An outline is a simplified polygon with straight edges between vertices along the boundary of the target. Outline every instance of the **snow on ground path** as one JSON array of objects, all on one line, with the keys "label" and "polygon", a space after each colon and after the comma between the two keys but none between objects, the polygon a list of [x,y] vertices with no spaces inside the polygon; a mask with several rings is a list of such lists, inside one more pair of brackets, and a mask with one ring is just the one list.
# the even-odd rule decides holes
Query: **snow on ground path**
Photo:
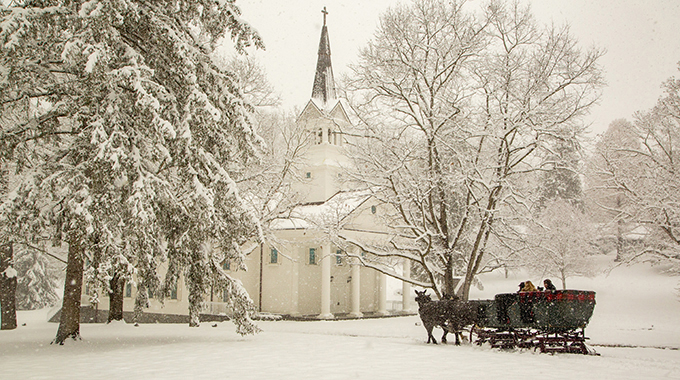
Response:
[{"label": "snow on ground path", "polygon": [[106,378],[145,379],[434,379],[448,378],[467,379],[479,378],[528,379],[680,379],[680,351],[672,350],[618,348],[597,348],[603,356],[561,355],[548,355],[527,351],[501,351],[469,345],[426,345],[424,327],[416,325],[417,316],[374,320],[323,322],[261,322],[264,333],[240,338],[229,321],[213,327],[203,323],[200,328],[190,328],[185,325],[144,325],[137,327],[125,324],[103,325],[82,325],[83,342],[68,342],[64,347],[48,345],[56,331],[56,324],[36,323],[0,335],[0,378],[15,379],[102,379]]},{"label": "snow on ground path", "polygon": [[[548,355],[526,350],[499,351],[483,346],[426,345],[426,333],[417,316],[367,320],[296,322],[289,321],[259,322],[263,332],[254,336],[239,337],[230,321],[212,326],[205,322],[199,329],[177,324],[153,324],[136,327],[122,323],[81,325],[83,340],[79,342],[70,341],[64,346],[50,346],[59,325],[45,322],[47,310],[18,313],[19,329],[0,332],[0,379],[252,379],[256,380],[287,379],[417,379],[586,379],[600,380],[617,379],[680,379],[680,304],[677,293],[678,278],[658,275],[659,268],[639,267],[620,268],[610,274],[592,279],[578,278],[570,280],[572,288],[595,290],[597,305],[586,332],[600,357],[563,354]],[[485,291],[475,290],[475,298],[492,298],[494,294],[516,290],[516,283],[530,277],[525,274],[511,274],[508,278],[494,274],[484,279]],[[639,348],[606,347],[601,345],[631,345]],[[435,337],[441,338],[441,330],[436,328]],[[668,347],[677,349],[658,349],[641,347]]]}]

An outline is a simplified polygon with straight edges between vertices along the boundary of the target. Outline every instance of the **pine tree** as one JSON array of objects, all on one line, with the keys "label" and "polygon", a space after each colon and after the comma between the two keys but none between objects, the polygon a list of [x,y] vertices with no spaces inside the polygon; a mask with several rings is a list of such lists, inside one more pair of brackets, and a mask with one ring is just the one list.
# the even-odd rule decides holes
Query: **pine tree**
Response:
[{"label": "pine tree", "polygon": [[56,289],[59,287],[58,281],[59,277],[58,269],[54,267],[44,253],[31,249],[22,249],[15,253],[16,269],[18,274],[17,293],[17,308],[20,310],[33,310],[55,305],[59,299]]},{"label": "pine tree", "polygon": [[[239,51],[250,45],[263,46],[255,32],[242,20],[233,0],[162,3],[116,0],[62,2],[26,0],[23,4],[0,8],[3,28],[0,32],[2,80],[13,84],[0,91],[3,104],[30,97],[38,109],[26,123],[3,131],[2,144],[12,149],[48,137],[64,137],[51,145],[34,183],[23,194],[39,193],[52,201],[48,210],[36,215],[50,227],[55,242],[68,242],[69,252],[61,321],[55,342],[62,344],[67,337],[79,338],[79,310],[84,257],[87,252],[100,250],[99,265],[128,261],[136,267],[138,279],[137,312],[148,302],[146,291],[158,289],[157,264],[167,256],[161,242],[168,230],[187,227],[161,223],[189,220],[195,233],[178,240],[183,255],[207,238],[236,245],[246,231],[228,222],[248,219],[232,177],[255,154],[258,138],[249,124],[248,108],[242,100],[233,75],[217,68],[209,57],[220,38],[231,37]],[[11,220],[17,220],[18,209],[9,205],[3,209]],[[8,202],[22,204],[19,193]],[[165,218],[165,214],[180,213],[178,218]]]},{"label": "pine tree", "polygon": [[0,309],[1,313],[0,317],[1,321],[0,330],[6,330],[14,329],[17,327],[16,312],[16,299],[17,273],[13,266],[13,244],[9,243],[0,247]]},{"label": "pine tree", "polygon": [[577,132],[576,136],[558,137],[554,143],[550,153],[544,161],[542,166],[545,170],[542,176],[539,200],[539,208],[543,209],[548,202],[558,199],[566,200],[572,204],[581,207],[583,202],[583,187],[581,181],[579,172],[581,159]]}]

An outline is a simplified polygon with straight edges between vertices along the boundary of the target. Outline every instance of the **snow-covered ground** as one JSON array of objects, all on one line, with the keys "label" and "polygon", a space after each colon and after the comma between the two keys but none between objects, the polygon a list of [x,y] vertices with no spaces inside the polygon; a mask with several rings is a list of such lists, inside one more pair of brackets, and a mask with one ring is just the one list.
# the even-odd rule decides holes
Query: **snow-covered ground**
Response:
[{"label": "snow-covered ground", "polygon": [[[594,315],[586,331],[592,345],[601,356],[549,355],[526,350],[502,351],[465,344],[458,347],[451,344],[434,346],[425,344],[426,334],[417,316],[366,320],[302,322],[277,321],[258,323],[263,332],[254,336],[239,337],[230,321],[214,326],[206,322],[199,328],[190,328],[186,325],[143,325],[136,327],[122,323],[107,325],[81,324],[83,340],[56,347],[50,344],[58,325],[45,322],[46,311],[19,312],[19,329],[0,332],[0,379],[319,379],[599,379],[680,379],[680,300],[677,293],[678,279],[657,274],[658,268],[639,265],[633,268],[618,268],[606,277],[570,279],[569,288],[595,290],[597,304]],[[525,275],[511,273],[509,277],[494,274],[484,277],[485,290],[474,290],[473,298],[491,298],[495,293],[513,291]]]}]

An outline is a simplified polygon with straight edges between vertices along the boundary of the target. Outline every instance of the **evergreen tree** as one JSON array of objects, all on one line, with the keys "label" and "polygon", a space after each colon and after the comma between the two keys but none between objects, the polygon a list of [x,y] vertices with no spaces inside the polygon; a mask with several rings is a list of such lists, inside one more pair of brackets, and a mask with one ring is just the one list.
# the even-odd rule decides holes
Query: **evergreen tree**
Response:
[{"label": "evergreen tree", "polygon": [[58,269],[53,266],[48,258],[44,254],[33,249],[22,249],[15,253],[16,269],[18,274],[17,293],[17,308],[20,310],[33,310],[55,305],[59,299],[59,295],[55,292],[58,287],[59,274]]},{"label": "evergreen tree", "polygon": [[1,318],[0,330],[8,330],[17,328],[16,311],[16,299],[17,273],[13,265],[13,243],[0,246],[0,320]]},{"label": "evergreen tree", "polygon": [[[55,242],[68,242],[69,252],[61,320],[55,343],[63,343],[67,337],[79,338],[79,310],[85,252],[99,250],[99,263],[106,266],[127,261],[136,266],[138,279],[137,310],[147,302],[146,289],[153,291],[159,287],[157,264],[167,256],[161,241],[170,229],[201,226],[176,242],[185,254],[207,238],[235,243],[246,230],[227,223],[247,218],[232,177],[255,154],[258,138],[249,124],[248,108],[242,100],[233,75],[214,66],[209,56],[220,38],[231,37],[239,51],[252,44],[262,47],[260,39],[242,19],[234,1],[152,2],[107,0],[93,1],[27,0],[21,4],[1,8],[0,63],[4,69],[0,81],[12,84],[0,90],[0,99],[4,105],[27,97],[33,99],[37,110],[25,123],[3,131],[2,144],[12,149],[28,142],[56,136],[65,137],[55,142],[30,187],[8,199],[3,211],[10,220],[17,220],[20,210],[14,206],[25,203],[27,193],[51,200],[49,209],[35,215],[51,229]],[[184,220],[195,221],[193,226],[162,225]],[[240,332],[253,332],[253,328],[238,327]],[[179,212],[180,217],[168,218],[163,215]],[[248,323],[247,318],[235,321]]]},{"label": "evergreen tree", "polygon": [[557,138],[550,153],[544,161],[543,166],[545,170],[542,175],[539,200],[539,208],[543,209],[548,202],[553,200],[560,199],[565,200],[572,204],[581,207],[583,200],[583,188],[579,173],[580,165],[580,149],[577,136],[572,136],[565,138]]}]

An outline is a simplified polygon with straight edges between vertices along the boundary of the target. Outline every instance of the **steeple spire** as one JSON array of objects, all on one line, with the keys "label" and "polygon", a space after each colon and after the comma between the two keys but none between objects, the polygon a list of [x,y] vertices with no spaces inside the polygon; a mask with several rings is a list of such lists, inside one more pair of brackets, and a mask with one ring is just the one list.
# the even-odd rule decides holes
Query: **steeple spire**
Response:
[{"label": "steeple spire", "polygon": [[332,69],[330,47],[326,22],[326,17],[328,13],[325,6],[322,11],[324,20],[319,46],[317,64],[312,94],[312,98],[320,100],[326,103],[332,100],[336,99],[334,78]]}]

